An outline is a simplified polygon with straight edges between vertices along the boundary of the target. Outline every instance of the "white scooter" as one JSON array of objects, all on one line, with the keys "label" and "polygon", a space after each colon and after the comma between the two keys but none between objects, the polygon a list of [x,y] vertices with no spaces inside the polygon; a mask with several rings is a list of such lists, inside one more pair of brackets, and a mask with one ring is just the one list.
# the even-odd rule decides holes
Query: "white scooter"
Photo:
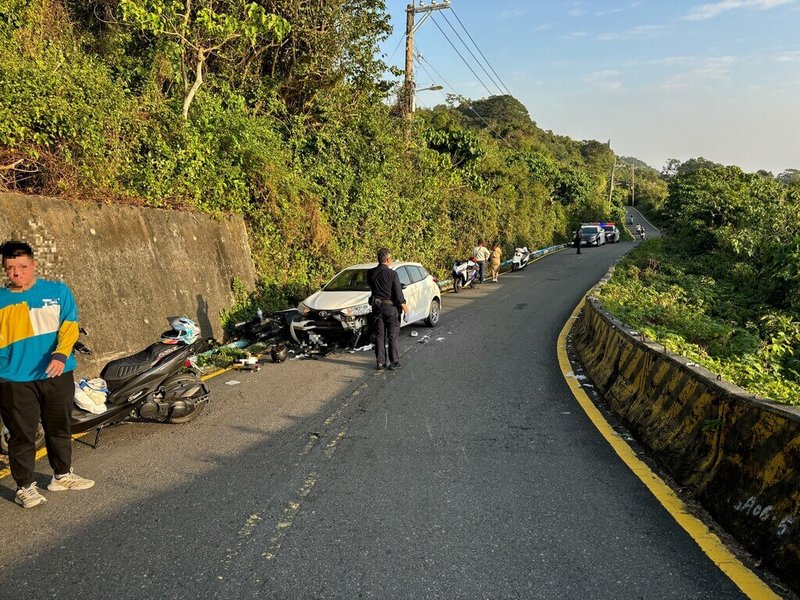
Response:
[{"label": "white scooter", "polygon": [[522,247],[520,248],[516,248],[514,254],[512,258],[512,263],[511,267],[512,271],[516,271],[524,269],[528,265],[530,258],[530,250],[526,247]]}]

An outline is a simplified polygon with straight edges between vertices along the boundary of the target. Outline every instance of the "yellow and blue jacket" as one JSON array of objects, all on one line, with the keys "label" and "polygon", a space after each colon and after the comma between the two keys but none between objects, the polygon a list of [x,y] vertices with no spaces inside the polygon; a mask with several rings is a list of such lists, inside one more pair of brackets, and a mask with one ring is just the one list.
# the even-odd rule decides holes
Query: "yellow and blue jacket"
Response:
[{"label": "yellow and blue jacket", "polygon": [[78,310],[73,296],[66,283],[37,279],[33,286],[22,292],[0,287],[0,381],[24,382],[47,379],[46,368],[53,359],[60,360],[65,363],[64,373],[76,369],[76,362],[71,350],[78,338]]}]

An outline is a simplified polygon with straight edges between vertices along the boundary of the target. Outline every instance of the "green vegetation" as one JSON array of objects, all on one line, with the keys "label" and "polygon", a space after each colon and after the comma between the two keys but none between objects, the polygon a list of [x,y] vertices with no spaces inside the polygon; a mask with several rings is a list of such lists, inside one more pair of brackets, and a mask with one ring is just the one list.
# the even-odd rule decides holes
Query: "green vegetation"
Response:
[{"label": "green vegetation", "polygon": [[601,289],[600,297],[612,313],[676,353],[682,354],[751,392],[781,402],[800,405],[800,225],[800,183],[790,177],[773,177],[768,173],[747,174],[735,167],[725,167],[700,158],[671,166],[668,198],[657,216],[667,227],[669,237],[648,242],[619,263],[611,281]]},{"label": "green vegetation", "polygon": [[[520,102],[506,95],[473,102],[462,99],[417,114],[410,124],[397,117],[390,84],[381,79],[386,68],[375,50],[390,30],[383,0],[329,0],[323,3],[288,0],[0,0],[0,188],[40,194],[244,215],[261,281],[256,300],[264,309],[285,307],[349,263],[371,260],[378,245],[390,246],[398,258],[417,259],[441,275],[455,257],[464,257],[479,239],[499,240],[507,254],[516,245],[540,247],[567,240],[578,222],[600,218],[621,220],[626,190],[619,185],[609,206],[608,180],[615,157],[606,144],[576,141],[539,129]],[[228,317],[239,318],[253,307],[239,301]]]}]

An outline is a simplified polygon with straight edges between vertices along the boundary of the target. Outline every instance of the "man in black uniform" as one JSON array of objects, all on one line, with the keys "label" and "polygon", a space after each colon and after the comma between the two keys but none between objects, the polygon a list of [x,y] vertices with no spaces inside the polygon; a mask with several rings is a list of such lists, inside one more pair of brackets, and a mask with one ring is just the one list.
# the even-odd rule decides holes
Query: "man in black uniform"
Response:
[{"label": "man in black uniform", "polygon": [[378,371],[387,368],[386,353],[386,339],[388,333],[389,357],[388,368],[395,370],[400,368],[399,358],[398,343],[400,324],[400,310],[407,315],[409,309],[403,294],[402,288],[398,274],[390,268],[393,261],[390,251],[385,248],[380,248],[377,255],[378,265],[367,272],[367,279],[371,292],[370,303],[373,309],[374,323],[376,334],[376,354]]}]

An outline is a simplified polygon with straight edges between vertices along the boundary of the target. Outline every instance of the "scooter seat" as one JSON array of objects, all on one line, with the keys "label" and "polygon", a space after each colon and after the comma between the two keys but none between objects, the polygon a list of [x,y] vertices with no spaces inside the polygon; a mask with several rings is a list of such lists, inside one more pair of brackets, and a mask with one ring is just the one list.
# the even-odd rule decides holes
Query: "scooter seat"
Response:
[{"label": "scooter seat", "polygon": [[177,348],[173,345],[169,345],[158,342],[133,355],[125,357],[109,362],[104,368],[101,373],[101,377],[106,381],[108,386],[111,391],[121,386],[122,383],[135,377],[149,369],[158,358],[161,353],[168,350]]}]

